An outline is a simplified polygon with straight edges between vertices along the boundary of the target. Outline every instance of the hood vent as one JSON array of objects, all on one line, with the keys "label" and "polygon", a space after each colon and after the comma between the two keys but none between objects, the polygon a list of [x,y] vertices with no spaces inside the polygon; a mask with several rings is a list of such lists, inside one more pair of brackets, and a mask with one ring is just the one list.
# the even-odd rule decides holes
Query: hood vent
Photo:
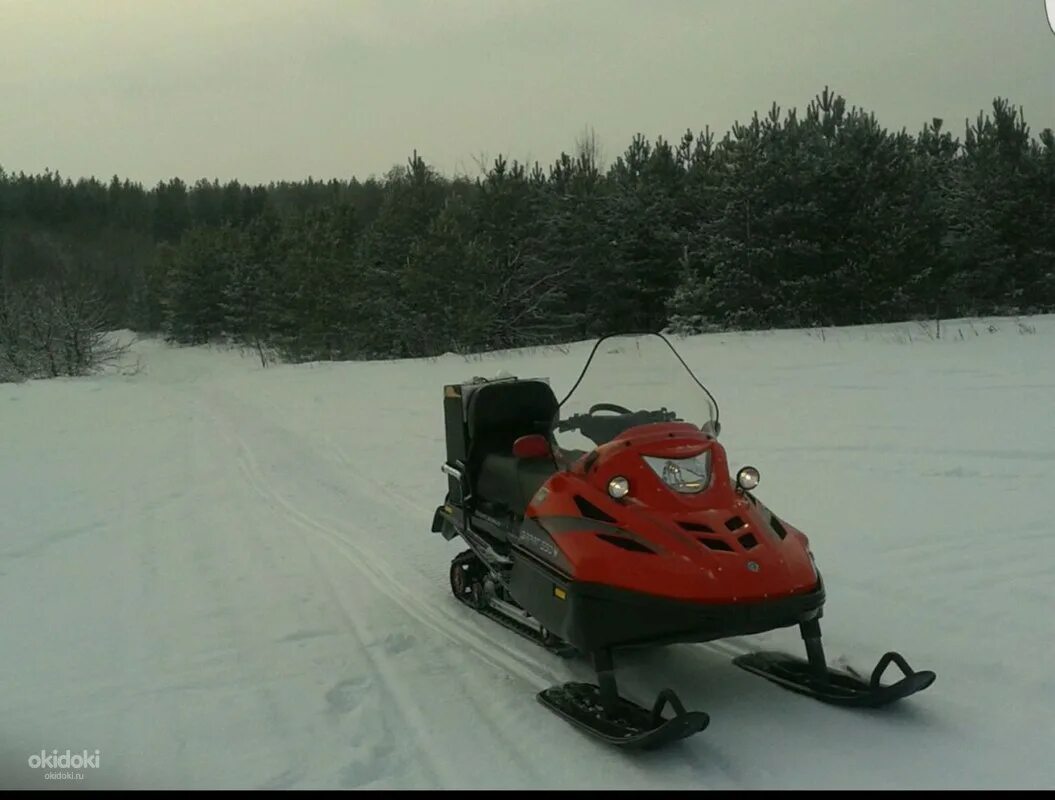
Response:
[{"label": "hood vent", "polygon": [[710,537],[701,537],[703,536],[697,538],[704,546],[714,551],[729,552],[734,552],[733,548],[728,543],[721,539]]},{"label": "hood vent", "polygon": [[612,545],[631,552],[650,554],[655,554],[655,551],[634,539],[606,534],[595,534],[598,538]]},{"label": "hood vent", "polygon": [[618,521],[579,495],[574,495],[574,501],[578,509],[584,517],[598,521],[615,524]]},{"label": "hood vent", "polygon": [[709,525],[685,521],[678,521],[678,525],[687,531],[697,533],[714,533],[714,531]]}]

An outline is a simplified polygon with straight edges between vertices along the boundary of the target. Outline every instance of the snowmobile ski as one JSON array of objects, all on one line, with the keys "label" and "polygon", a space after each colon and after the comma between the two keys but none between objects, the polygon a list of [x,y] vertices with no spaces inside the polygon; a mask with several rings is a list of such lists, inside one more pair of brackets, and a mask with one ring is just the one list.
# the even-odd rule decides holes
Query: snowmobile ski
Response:
[{"label": "snowmobile ski", "polygon": [[[685,738],[705,729],[709,723],[709,716],[701,711],[688,712],[672,689],[665,689],[659,693],[651,711],[619,695],[615,675],[615,669],[611,650],[603,649],[593,653],[593,660],[598,679],[597,685],[575,682],[552,687],[541,692],[537,696],[540,702],[572,724],[596,738],[621,748],[640,749],[651,749]],[[669,704],[675,715],[671,718],[665,718],[662,713]]]},{"label": "snowmobile ski", "polygon": [[[821,674],[805,660],[783,653],[770,651],[747,654],[734,658],[734,664],[794,692],[809,696],[826,703],[843,706],[876,708],[884,706],[928,688],[937,679],[933,671],[914,671],[900,654],[893,652],[887,653],[878,663],[869,680],[865,680],[851,673],[827,668]],[[880,680],[887,667],[893,662],[905,673],[902,679],[890,685],[881,685]]]},{"label": "snowmobile ski", "polygon": [[[539,701],[569,722],[594,737],[618,747],[630,749],[653,749],[690,736],[706,728],[710,717],[701,711],[688,712],[670,689],[661,692],[652,710],[648,710],[622,697],[616,699],[611,711],[606,711],[602,701],[600,688],[592,684],[582,683],[569,683],[544,690],[538,694]],[[675,710],[675,717],[663,718],[662,713],[667,703]]]}]

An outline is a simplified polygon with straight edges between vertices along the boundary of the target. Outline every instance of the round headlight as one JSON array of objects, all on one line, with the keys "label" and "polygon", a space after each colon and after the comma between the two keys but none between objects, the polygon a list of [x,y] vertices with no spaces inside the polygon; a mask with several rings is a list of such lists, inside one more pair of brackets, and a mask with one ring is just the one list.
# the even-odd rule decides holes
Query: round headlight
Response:
[{"label": "round headlight", "polygon": [[615,499],[620,499],[624,497],[628,494],[630,489],[628,480],[624,477],[618,476],[613,478],[609,481],[607,489],[610,496]]},{"label": "round headlight", "polygon": [[760,481],[760,475],[758,470],[751,466],[745,466],[738,471],[736,481],[738,487],[743,490],[748,491],[755,489],[758,485]]}]

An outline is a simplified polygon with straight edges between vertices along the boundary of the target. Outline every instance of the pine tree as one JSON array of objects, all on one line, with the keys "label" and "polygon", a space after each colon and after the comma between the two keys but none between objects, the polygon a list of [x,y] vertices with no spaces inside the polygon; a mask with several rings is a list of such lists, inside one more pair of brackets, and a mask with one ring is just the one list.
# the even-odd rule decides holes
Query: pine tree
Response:
[{"label": "pine tree", "polygon": [[1028,128],[1021,113],[1002,98],[994,100],[992,117],[980,113],[974,125],[967,125],[964,143],[964,156],[951,190],[950,253],[954,268],[946,285],[950,303],[959,313],[997,312],[1014,313],[1029,304],[1031,292],[1041,277],[1043,260],[1032,257],[1030,239],[1038,225],[1038,212],[1028,190],[1033,164]]},{"label": "pine tree", "polygon": [[386,182],[385,197],[377,218],[362,243],[358,258],[360,266],[352,299],[360,323],[357,330],[358,349],[365,357],[405,357],[414,353],[405,335],[412,330],[415,310],[408,306],[399,290],[400,278],[415,241],[427,231],[432,220],[442,208],[446,192],[444,184],[436,174],[415,152],[407,168],[391,171]]},{"label": "pine tree", "polygon": [[169,340],[185,344],[203,344],[218,337],[225,332],[225,300],[232,274],[240,268],[245,246],[241,231],[230,227],[218,228],[198,228],[190,230],[169,253],[165,263],[166,268],[163,307],[163,330]]},{"label": "pine tree", "polygon": [[187,191],[184,182],[178,179],[174,179],[166,183],[159,183],[154,191],[153,234],[155,241],[173,243],[178,241],[182,235],[191,225],[191,218]]}]

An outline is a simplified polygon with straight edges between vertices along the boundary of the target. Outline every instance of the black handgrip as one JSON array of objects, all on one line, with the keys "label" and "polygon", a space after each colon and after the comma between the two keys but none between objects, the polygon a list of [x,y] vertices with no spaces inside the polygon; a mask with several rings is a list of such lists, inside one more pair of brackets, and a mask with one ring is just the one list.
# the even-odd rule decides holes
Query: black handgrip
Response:
[{"label": "black handgrip", "polygon": [[564,432],[579,429],[583,415],[575,415],[565,420],[559,420],[556,429],[559,432]]}]

